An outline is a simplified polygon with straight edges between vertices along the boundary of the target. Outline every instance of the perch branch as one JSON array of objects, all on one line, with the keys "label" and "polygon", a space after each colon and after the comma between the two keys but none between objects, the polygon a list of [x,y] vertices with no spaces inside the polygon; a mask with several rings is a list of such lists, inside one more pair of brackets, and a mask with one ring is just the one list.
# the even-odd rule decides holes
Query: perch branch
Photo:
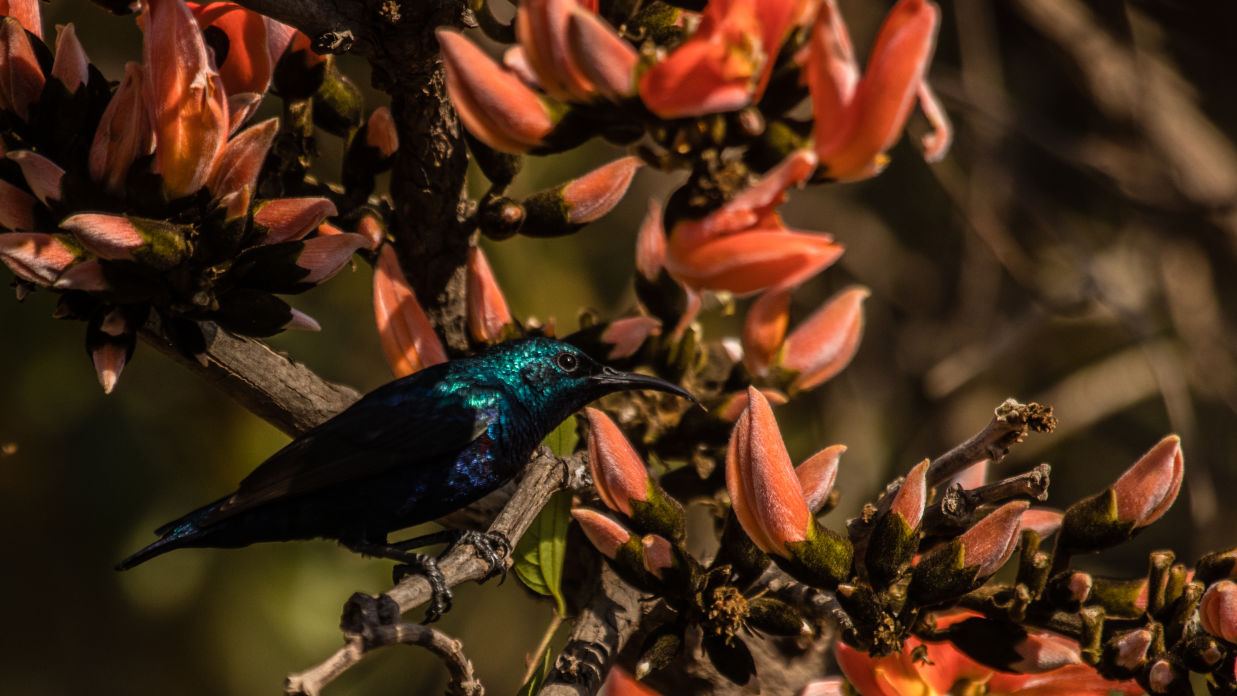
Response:
[{"label": "perch branch", "polygon": [[[551,495],[562,488],[581,488],[587,480],[586,453],[580,452],[565,458],[556,457],[543,447],[533,457],[516,491],[490,527],[491,531],[501,532],[514,542],[522,536]],[[345,604],[342,625],[346,635],[376,635],[387,628],[402,625],[398,620],[402,614],[430,600],[432,592],[427,581],[422,576],[410,576],[382,595],[374,596],[358,593]],[[472,545],[465,544],[457,547],[438,562],[447,586],[453,587],[469,580],[478,580],[485,577],[489,569],[487,562],[480,558]],[[318,665],[288,677],[288,693],[312,694],[317,692],[291,690],[295,682],[310,674],[316,679],[315,688],[320,689],[359,661],[364,651],[357,655],[358,648],[350,637],[345,645]]]},{"label": "perch branch", "polygon": [[348,633],[345,647],[317,666],[286,678],[284,693],[295,696],[317,696],[324,687],[375,649],[396,644],[418,645],[427,649],[439,657],[449,671],[451,679],[447,689],[448,696],[483,696],[485,692],[481,683],[474,675],[472,664],[464,653],[462,645],[459,641],[436,629],[415,623],[402,622],[392,625],[370,626],[364,633]]}]

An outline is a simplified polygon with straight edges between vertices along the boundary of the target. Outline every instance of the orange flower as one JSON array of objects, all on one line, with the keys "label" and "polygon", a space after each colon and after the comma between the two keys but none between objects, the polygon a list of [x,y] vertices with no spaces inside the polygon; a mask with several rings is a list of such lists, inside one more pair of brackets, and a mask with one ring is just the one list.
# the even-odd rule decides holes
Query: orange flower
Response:
[{"label": "orange flower", "polygon": [[268,44],[268,32],[267,21],[262,15],[230,2],[214,2],[206,3],[186,2],[203,33],[211,38],[214,29],[216,38],[211,42],[218,72],[228,94],[252,93],[261,94],[265,93],[271,81],[273,66]]},{"label": "orange flower", "polygon": [[193,193],[202,187],[213,169],[215,160],[229,133],[229,123],[226,90],[209,57],[199,29],[187,7],[178,0],[151,0],[147,5],[142,25],[145,31],[144,58],[147,77],[145,88],[157,143],[155,154],[157,167],[163,178],[165,191],[170,198],[177,198]]},{"label": "orange flower", "polygon": [[806,76],[812,98],[815,123],[816,152],[825,175],[834,180],[855,180],[873,176],[883,168],[888,158],[884,154],[896,141],[917,98],[923,103],[925,112],[936,129],[924,142],[929,161],[942,156],[949,143],[949,126],[923,78],[934,49],[939,15],[937,6],[927,0],[900,0],[889,13],[874,44],[864,76],[859,78],[847,30],[832,0],[824,0],[811,33]]}]

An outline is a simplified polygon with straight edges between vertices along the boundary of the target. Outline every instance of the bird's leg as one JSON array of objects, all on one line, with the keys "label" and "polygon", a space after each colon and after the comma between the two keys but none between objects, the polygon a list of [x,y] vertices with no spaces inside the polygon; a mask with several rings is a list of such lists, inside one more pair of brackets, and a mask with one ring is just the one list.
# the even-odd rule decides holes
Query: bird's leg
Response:
[{"label": "bird's leg", "polygon": [[418,572],[424,575],[431,589],[431,599],[426,612],[425,624],[437,621],[445,612],[450,610],[452,602],[452,592],[448,586],[435,558],[429,555],[411,552],[392,544],[360,542],[346,544],[351,550],[368,556],[398,561],[393,570],[393,582],[398,584],[403,578]]},{"label": "bird's leg", "polygon": [[507,570],[505,559],[511,553],[512,545],[503,533],[496,531],[480,532],[468,530],[448,529],[403,541],[391,543],[391,547],[402,550],[409,550],[444,542],[450,545],[439,555],[439,559],[444,557],[460,544],[467,543],[473,545],[478,554],[489,566],[487,573],[479,582],[484,582],[497,574],[501,575],[500,585],[506,579]]},{"label": "bird's leg", "polygon": [[498,531],[479,532],[470,530],[460,530],[457,538],[452,541],[444,555],[459,545],[466,543],[471,544],[476,550],[481,559],[487,562],[489,566],[485,576],[478,581],[483,583],[497,574],[501,576],[498,584],[505,582],[507,571],[506,559],[512,551],[512,546],[506,535]]}]

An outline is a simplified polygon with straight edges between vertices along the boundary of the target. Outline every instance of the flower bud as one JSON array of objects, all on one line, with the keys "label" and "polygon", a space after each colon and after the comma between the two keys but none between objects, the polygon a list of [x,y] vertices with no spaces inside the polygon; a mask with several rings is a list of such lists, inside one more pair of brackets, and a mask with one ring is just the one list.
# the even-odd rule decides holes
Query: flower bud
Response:
[{"label": "flower bud", "polygon": [[789,322],[790,294],[789,289],[773,288],[760,296],[749,308],[745,319],[742,340],[744,355],[744,362],[749,372],[754,375],[763,375],[783,344]]},{"label": "flower bud", "polygon": [[1170,435],[1159,442],[1132,466],[1111,486],[1103,492],[1074,504],[1066,512],[1062,523],[1061,544],[1072,551],[1097,551],[1123,542],[1164,514],[1176,498],[1183,476],[1183,459],[1178,436]]},{"label": "flower bud", "polygon": [[43,39],[41,11],[39,0],[3,0],[0,4],[0,14],[12,17],[20,22],[22,27],[39,38]]},{"label": "flower bud", "polygon": [[111,394],[121,373],[132,354],[136,341],[136,332],[138,321],[130,321],[123,310],[116,308],[94,318],[87,327],[86,343],[101,386],[106,394]]},{"label": "flower bud", "polygon": [[642,347],[647,339],[660,333],[661,322],[656,318],[645,316],[633,316],[616,319],[608,324],[601,336],[601,341],[612,346],[606,360],[614,361],[632,356]]},{"label": "flower bud", "polygon": [[604,557],[619,576],[633,586],[646,591],[664,591],[660,581],[645,568],[644,549],[642,539],[632,533],[620,523],[605,515],[585,508],[576,508],[572,510],[573,517],[579,522],[586,536]]},{"label": "flower bud", "polygon": [[978,617],[974,617],[949,625],[948,632],[949,640],[969,657],[989,667],[1002,671],[1023,674],[1039,674],[1082,662],[1078,643],[1058,635],[1044,632],[1029,632],[1010,622]]},{"label": "flower bud", "polygon": [[244,215],[256,186],[259,173],[279,128],[279,119],[272,118],[247,128],[226,143],[219,154],[218,160],[206,184],[216,196],[221,198],[236,192],[245,192],[227,207],[227,218],[232,219]]},{"label": "flower bud", "polygon": [[830,379],[847,366],[857,351],[863,330],[862,302],[871,294],[868,288],[853,286],[836,294],[823,306],[794,329],[786,339],[781,361],[782,366],[797,373],[790,386],[791,391],[811,389]]},{"label": "flower bud", "polygon": [[76,92],[81,86],[87,82],[89,75],[89,61],[76,35],[74,25],[70,23],[59,28],[55,43],[55,55],[52,68],[51,75],[62,83],[70,93]]},{"label": "flower bud", "polygon": [[626,515],[639,532],[659,534],[673,541],[681,541],[685,534],[685,519],[682,507],[661,488],[649,475],[644,463],[613,421],[600,410],[589,408],[585,412],[590,426],[589,449],[589,465],[599,495],[607,506]]},{"label": "flower bud", "polygon": [[32,151],[26,150],[8,152],[6,156],[17,163],[20,167],[27,184],[33,193],[44,205],[48,205],[50,201],[58,201],[62,198],[61,182],[65,172],[59,165],[47,158]]},{"label": "flower bud", "polygon": [[30,106],[40,98],[45,84],[45,78],[21,21],[13,17],[2,17],[0,21],[0,46],[5,47],[0,53],[0,108],[11,111],[24,121],[29,120]]},{"label": "flower bud", "polygon": [[832,445],[822,450],[806,460],[796,468],[796,474],[804,493],[805,501],[812,514],[818,514],[828,500],[835,481],[841,454],[847,450],[846,445]]},{"label": "flower bud", "polygon": [[573,3],[567,21],[567,38],[572,62],[592,84],[593,88],[604,97],[614,101],[630,96],[635,92],[635,73],[639,56],[635,49],[600,17]]},{"label": "flower bud", "polygon": [[830,589],[849,575],[854,550],[848,541],[818,524],[809,510],[768,402],[758,390],[749,387],[749,407],[736,423],[728,448],[726,462],[726,480],[734,511],[743,527],[757,547],[771,555],[788,573],[806,583]]},{"label": "flower bud", "polygon": [[1237,583],[1230,580],[1223,580],[1210,586],[1202,597],[1199,609],[1203,629],[1210,634],[1231,644],[1237,644]]},{"label": "flower bud", "polygon": [[513,74],[506,72],[470,41],[455,31],[440,28],[435,32],[441,47],[450,98],[466,128],[486,145],[505,152],[524,152],[542,145],[544,139],[554,128],[555,122],[545,104]]},{"label": "flower bud", "polygon": [[413,373],[427,366],[447,361],[446,352],[402,272],[393,247],[385,244],[379,252],[374,272],[373,293],[376,323],[384,353],[393,372],[398,378]]},{"label": "flower bud", "polygon": [[49,286],[55,283],[57,279],[76,259],[74,253],[57,238],[49,234],[29,232],[0,233],[0,257],[13,273],[23,280],[40,285]]},{"label": "flower bud", "polygon": [[366,127],[366,144],[376,149],[383,158],[390,158],[398,148],[399,144],[398,134],[394,120],[389,109],[385,106],[376,108],[371,114]]},{"label": "flower bud", "polygon": [[874,523],[865,558],[865,564],[874,587],[884,587],[896,581],[906,569],[918,548],[919,538],[919,526],[922,519],[927,497],[926,475],[930,462],[926,458],[913,468],[894,497],[889,510]]},{"label": "flower bud", "polygon": [[91,179],[103,185],[105,190],[115,196],[124,192],[126,178],[134,160],[151,153],[154,143],[147,108],[143,95],[144,72],[137,62],[128,62],[125,67],[125,75],[105,109],[94,136],[90,150],[88,166]]},{"label": "flower bud", "polygon": [[192,254],[188,239],[191,230],[165,221],[94,213],[82,213],[65,219],[60,223],[63,229],[71,231],[85,249],[105,260],[133,260],[159,270],[167,270],[181,263]]},{"label": "flower bud", "polygon": [[920,604],[932,604],[959,596],[980,586],[1008,560],[1017,546],[1021,529],[1021,514],[1029,506],[1024,500],[1005,504],[981,520],[957,538],[925,552],[913,569],[908,594]]},{"label": "flower bud", "polygon": [[34,197],[23,190],[5,181],[0,180],[0,226],[11,231],[32,231],[35,225],[34,218],[34,208],[37,203]]},{"label": "flower bud", "polygon": [[663,579],[663,572],[671,569],[674,564],[674,558],[671,543],[663,537],[654,534],[645,536],[641,539],[644,565],[647,571],[659,579]]},{"label": "flower bud", "polygon": [[1153,638],[1152,633],[1146,629],[1137,629],[1119,635],[1110,640],[1107,648],[1110,653],[1113,664],[1132,673],[1140,669],[1146,661]]},{"label": "flower bud", "polygon": [[640,159],[633,157],[625,157],[610,163],[560,186],[533,194],[523,202],[527,219],[521,228],[521,234],[534,237],[553,237],[573,233],[589,222],[595,221],[610,211],[622,198],[628,189],[636,171],[641,165]]},{"label": "flower bud", "polygon": [[265,229],[265,235],[260,243],[267,244],[299,240],[317,228],[325,219],[336,215],[337,211],[333,202],[325,198],[281,198],[259,202],[255,207],[253,220],[258,229]]},{"label": "flower bud", "polygon": [[660,274],[665,262],[666,248],[666,240],[662,217],[662,206],[654,199],[650,199],[647,212],[640,226],[637,238],[636,257],[636,266],[640,274],[650,282],[655,281]]},{"label": "flower bud", "polygon": [[468,326],[474,339],[483,343],[494,343],[503,339],[505,328],[512,324],[512,318],[506,300],[483,251],[478,247],[469,248],[466,272],[466,303]]}]

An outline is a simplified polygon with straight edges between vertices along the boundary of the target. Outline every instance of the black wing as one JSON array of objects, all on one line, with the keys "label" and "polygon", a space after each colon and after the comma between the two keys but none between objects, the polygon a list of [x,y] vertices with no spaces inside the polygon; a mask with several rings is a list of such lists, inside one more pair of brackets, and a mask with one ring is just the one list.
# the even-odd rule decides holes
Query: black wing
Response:
[{"label": "black wing", "polygon": [[462,449],[485,432],[497,393],[471,388],[466,399],[442,393],[436,380],[424,386],[418,385],[413,376],[379,388],[336,416],[301,436],[269,458],[243,480],[236,491],[200,522],[209,525],[260,505],[371,477],[397,467],[414,467]]}]

